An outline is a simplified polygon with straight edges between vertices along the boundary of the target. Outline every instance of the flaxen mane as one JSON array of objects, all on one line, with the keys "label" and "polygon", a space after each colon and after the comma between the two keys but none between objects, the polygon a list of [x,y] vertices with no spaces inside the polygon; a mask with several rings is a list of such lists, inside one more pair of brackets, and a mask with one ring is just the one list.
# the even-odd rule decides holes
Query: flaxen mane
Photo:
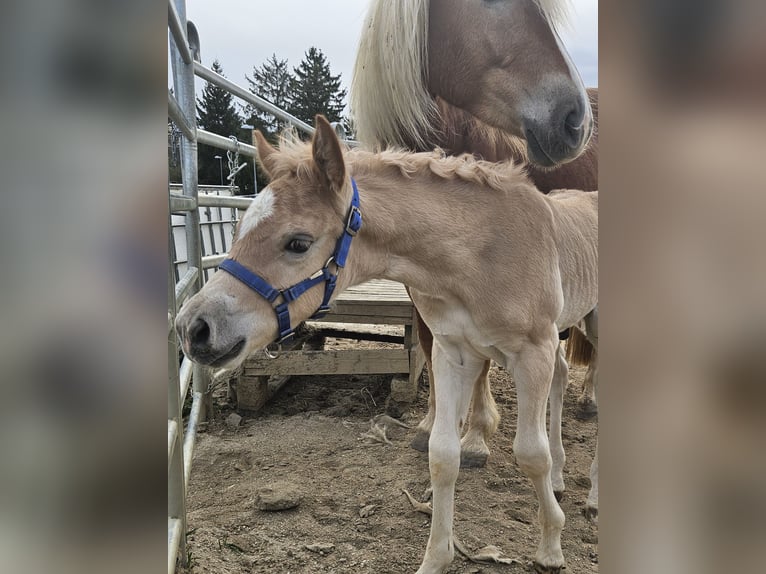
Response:
[{"label": "flaxen mane", "polygon": [[[388,149],[378,153],[357,149],[344,149],[344,154],[351,175],[374,172],[382,167],[396,169],[406,177],[429,172],[438,178],[446,180],[458,180],[474,183],[500,191],[507,189],[509,184],[522,181],[531,185],[522,166],[510,161],[495,163],[477,159],[469,153],[451,157],[439,148],[431,152],[414,153],[399,149]],[[314,175],[314,162],[310,144],[301,141],[289,132],[280,137],[279,152],[270,158],[272,179],[293,172],[299,180],[309,181]]]},{"label": "flaxen mane", "polygon": [[[448,133],[453,117],[448,117],[428,92],[427,85],[428,15],[430,0],[374,0],[365,21],[353,73],[350,106],[357,137],[365,145],[389,145],[404,142],[416,149],[430,149]],[[567,22],[568,0],[535,0],[552,27],[559,27]],[[482,124],[480,128],[487,132],[487,141],[494,139],[513,149],[524,149],[515,139],[504,132]]]}]

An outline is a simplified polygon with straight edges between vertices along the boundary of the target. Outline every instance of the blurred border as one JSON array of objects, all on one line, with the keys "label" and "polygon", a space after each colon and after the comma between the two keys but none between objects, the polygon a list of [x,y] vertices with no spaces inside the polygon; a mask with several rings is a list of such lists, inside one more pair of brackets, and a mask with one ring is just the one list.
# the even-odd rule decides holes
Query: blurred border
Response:
[{"label": "blurred border", "polygon": [[763,1],[653,1],[600,3],[600,142],[601,331],[600,440],[600,566],[606,573],[762,571],[761,547],[766,533],[761,517],[766,509],[764,439],[766,435],[766,370],[761,359],[766,342],[765,192],[763,170],[766,153],[766,35],[762,34],[766,11]]},{"label": "blurred border", "polygon": [[[601,299],[600,471],[600,566],[605,573],[761,571],[760,544],[766,539],[765,510],[766,375],[762,356],[766,341],[766,283],[763,167],[766,159],[766,39],[762,1],[654,1],[600,3]],[[3,188],[0,227],[3,379],[0,419],[0,570],[11,572],[149,572],[166,562],[165,474],[162,470],[165,406],[165,322],[167,219],[166,6],[151,1],[30,0],[6,3],[0,24],[6,80],[0,89]]]}]

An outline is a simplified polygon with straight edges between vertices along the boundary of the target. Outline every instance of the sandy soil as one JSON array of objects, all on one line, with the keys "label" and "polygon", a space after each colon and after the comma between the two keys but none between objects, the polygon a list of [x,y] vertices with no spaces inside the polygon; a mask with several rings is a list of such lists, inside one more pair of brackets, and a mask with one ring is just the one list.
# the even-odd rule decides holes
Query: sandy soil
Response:
[{"label": "sandy soil", "polygon": [[[224,420],[232,411],[223,388],[216,396],[217,413],[198,438],[188,497],[188,539],[191,562],[184,574],[215,573],[413,573],[419,566],[429,533],[429,517],[413,510],[401,490],[406,489],[420,499],[429,484],[427,456],[408,447],[417,423],[427,410],[427,384],[422,383],[417,403],[401,418],[414,428],[386,427],[391,444],[366,442],[361,436],[370,429],[370,418],[383,412],[389,384],[388,377],[335,376],[331,377],[295,377],[258,416],[245,418],[239,428],[228,427]],[[515,430],[516,393],[508,373],[494,366],[491,372],[492,389],[502,416],[499,430],[489,445],[493,453],[485,469],[461,469],[456,496],[456,536],[473,551],[490,544],[498,546],[508,557],[520,560],[521,565],[473,564],[457,553],[449,573],[528,573],[538,537],[536,523],[537,505],[532,485],[515,464],[511,446]],[[598,573],[598,527],[585,519],[582,512],[589,487],[588,471],[595,447],[596,421],[577,421],[574,414],[584,370],[572,368],[566,400],[563,430],[567,461],[565,477],[567,491],[561,504],[567,518],[562,540],[568,574]],[[257,491],[274,483],[291,485],[303,496],[297,508],[272,513],[256,509]]]}]

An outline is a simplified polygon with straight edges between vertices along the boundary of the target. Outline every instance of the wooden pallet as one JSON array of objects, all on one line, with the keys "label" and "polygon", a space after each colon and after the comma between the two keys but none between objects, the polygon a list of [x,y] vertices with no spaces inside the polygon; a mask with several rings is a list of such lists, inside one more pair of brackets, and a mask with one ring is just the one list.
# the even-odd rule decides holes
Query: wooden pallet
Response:
[{"label": "wooden pallet", "polygon": [[[257,411],[292,375],[381,374],[392,374],[391,399],[397,403],[410,404],[416,399],[418,383],[425,361],[414,327],[415,309],[402,284],[385,280],[375,280],[347,289],[334,303],[332,311],[319,321],[313,322],[294,349],[284,351],[276,358],[268,358],[262,353],[246,360],[243,371],[236,381],[237,404],[240,411]],[[325,336],[342,336],[352,339],[381,339],[346,324],[399,325],[404,327],[404,337],[389,337],[384,339],[400,343],[402,348],[325,350],[323,346]],[[323,328],[324,323],[343,323],[343,330]]]}]

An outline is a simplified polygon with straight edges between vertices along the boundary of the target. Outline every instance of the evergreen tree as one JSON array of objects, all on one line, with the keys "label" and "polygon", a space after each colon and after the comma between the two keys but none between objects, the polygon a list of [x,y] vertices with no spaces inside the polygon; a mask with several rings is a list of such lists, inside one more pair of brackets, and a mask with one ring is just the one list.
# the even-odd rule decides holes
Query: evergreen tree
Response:
[{"label": "evergreen tree", "polygon": [[312,125],[316,114],[320,113],[325,115],[329,121],[336,122],[342,120],[342,112],[345,106],[344,101],[347,91],[341,88],[340,74],[333,75],[322,51],[312,46],[306,53],[299,66],[293,70],[294,78],[291,85],[292,104],[289,111],[298,118]]},{"label": "evergreen tree", "polygon": [[[233,96],[225,90],[207,81],[201,99],[197,100],[198,127],[225,137],[236,136],[239,141],[250,142],[250,132],[241,128],[242,119],[236,109],[232,100]],[[228,165],[226,151],[203,144],[198,144],[198,174],[200,184],[219,185],[223,179],[223,185],[227,185]],[[240,188],[240,193],[246,193],[248,188],[252,194],[252,168],[243,168],[238,174],[235,182]],[[211,68],[220,75],[224,75],[222,66],[216,59]],[[240,156],[240,163],[246,160],[246,156]],[[215,159],[216,155],[221,156],[221,160]]]},{"label": "evergreen tree", "polygon": [[[279,60],[274,53],[260,68],[254,67],[252,79],[246,76],[250,92],[268,101],[278,107],[286,111],[291,108],[290,88],[294,79],[288,67],[288,60]],[[254,126],[268,136],[277,134],[285,128],[285,122],[279,120],[269,113],[259,110],[253,106],[244,106],[245,117],[249,118],[248,123]]]}]

